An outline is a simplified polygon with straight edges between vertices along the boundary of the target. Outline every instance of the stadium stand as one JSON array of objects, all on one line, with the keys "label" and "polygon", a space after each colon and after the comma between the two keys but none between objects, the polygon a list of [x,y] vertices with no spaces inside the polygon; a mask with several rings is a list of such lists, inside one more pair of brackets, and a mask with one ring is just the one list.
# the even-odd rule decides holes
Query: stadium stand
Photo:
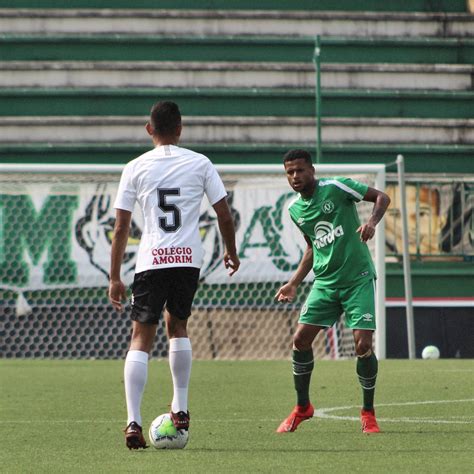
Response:
[{"label": "stadium stand", "polygon": [[[280,10],[329,11],[333,10],[340,11],[359,11],[398,12],[402,11],[411,12],[466,12],[466,0],[388,0],[384,2],[377,0],[365,0],[361,2],[355,2],[351,0],[340,0],[336,3],[332,0],[295,0],[291,2],[284,0],[205,0],[198,2],[191,0],[160,0],[158,6],[163,9],[230,10],[244,9],[253,10]],[[1,7],[31,8],[91,8],[91,2],[87,0],[70,0],[66,3],[60,0],[2,0]],[[135,0],[132,4],[127,0],[101,0],[94,3],[92,7],[97,9],[104,8],[122,8],[147,9],[157,8],[157,2],[153,0]]]},{"label": "stadium stand", "polygon": [[[122,162],[129,158],[129,150],[144,151],[148,145],[143,129],[143,111],[158,97],[178,99],[185,115],[184,142],[204,152],[212,151],[216,163],[247,162],[278,162],[280,151],[295,143],[314,147],[315,137],[314,67],[312,63],[315,33],[322,35],[323,149],[326,162],[357,162],[362,155],[372,162],[393,161],[393,143],[406,154],[408,172],[425,172],[423,157],[428,153],[436,163],[432,168],[447,172],[470,171],[474,136],[472,114],[474,103],[471,78],[474,59],[473,16],[466,14],[463,2],[365,2],[356,9],[351,2],[338,2],[337,11],[325,11],[325,2],[293,2],[289,12],[287,2],[198,2],[160,3],[160,9],[150,9],[152,2],[134,2],[133,9],[123,9],[124,2],[99,2],[85,10],[87,2],[69,2],[67,8],[56,2],[41,2],[42,8],[33,1],[0,10],[0,59],[2,64],[0,122],[0,155],[3,161],[27,160],[53,162],[66,158],[67,162],[81,161],[81,151],[91,150],[89,161]],[[28,125],[28,136],[18,137],[20,127]],[[107,158],[112,147],[118,151]]]}]

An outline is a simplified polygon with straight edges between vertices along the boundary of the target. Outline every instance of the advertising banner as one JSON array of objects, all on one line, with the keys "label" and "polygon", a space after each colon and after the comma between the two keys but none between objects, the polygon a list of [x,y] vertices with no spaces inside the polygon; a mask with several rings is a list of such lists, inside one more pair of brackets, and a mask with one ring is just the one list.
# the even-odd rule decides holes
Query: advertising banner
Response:
[{"label": "advertising banner", "polygon": [[[0,192],[0,287],[18,290],[37,290],[53,288],[107,287],[115,213],[113,206],[119,178],[115,181],[101,182],[43,182],[2,184]],[[209,284],[287,281],[297,267],[306,246],[304,239],[289,217],[287,206],[297,196],[288,185],[286,177],[247,177],[226,183],[229,203],[236,226],[236,240],[242,267],[230,280],[222,263],[223,245],[215,213],[205,197],[200,210],[199,231],[205,254],[201,275],[202,281]],[[473,188],[449,184],[407,185],[410,240],[410,253],[425,256],[433,255],[474,254],[473,237]],[[397,254],[401,252],[401,222],[398,207],[398,187],[390,184],[386,190],[393,200],[385,218],[387,253]],[[129,239],[121,271],[126,284],[131,284],[143,222],[138,205],[133,213]],[[372,207],[371,203],[357,204],[362,220],[368,219]]]},{"label": "advertising banner", "polygon": [[[0,195],[0,284],[2,288],[33,290],[62,287],[88,287],[107,286],[115,213],[113,206],[118,183],[81,183],[31,183],[19,186],[3,186]],[[229,188],[229,202],[237,229],[237,243],[242,266],[231,282],[280,281],[287,279],[297,266],[306,244],[298,229],[291,223],[287,210],[288,203],[295,197],[284,178],[267,180],[260,178],[241,180]],[[199,228],[205,255],[200,277],[207,283],[229,283],[229,277],[222,263],[223,247],[216,216],[205,197],[201,207]],[[132,223],[122,268],[123,279],[128,285],[132,281],[141,231],[143,225],[141,213],[137,205],[132,215]]]}]

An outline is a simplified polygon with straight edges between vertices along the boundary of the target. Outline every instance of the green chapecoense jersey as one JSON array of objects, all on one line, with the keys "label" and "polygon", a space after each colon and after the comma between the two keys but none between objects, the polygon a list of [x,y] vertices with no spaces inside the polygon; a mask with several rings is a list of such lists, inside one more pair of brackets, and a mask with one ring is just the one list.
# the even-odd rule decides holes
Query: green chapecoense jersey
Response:
[{"label": "green chapecoense jersey", "polygon": [[367,244],[360,240],[360,234],[356,231],[360,223],[355,203],[362,200],[369,186],[349,178],[339,177],[321,179],[317,181],[314,195],[309,199],[305,199],[300,195],[289,205],[288,210],[293,221],[312,243],[313,251],[313,269],[315,276],[315,285],[319,287],[347,287],[364,278],[375,278],[375,271],[372,259]]}]

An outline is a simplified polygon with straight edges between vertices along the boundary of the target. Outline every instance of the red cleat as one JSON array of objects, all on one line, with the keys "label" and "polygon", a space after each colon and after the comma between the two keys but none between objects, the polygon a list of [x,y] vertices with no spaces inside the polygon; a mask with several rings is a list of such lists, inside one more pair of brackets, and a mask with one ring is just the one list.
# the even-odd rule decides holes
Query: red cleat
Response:
[{"label": "red cleat", "polygon": [[190,416],[189,411],[185,412],[184,411],[180,411],[174,414],[171,410],[170,415],[171,419],[176,429],[181,430],[181,429],[186,430],[190,429],[189,428],[190,420]]},{"label": "red cleat", "polygon": [[361,418],[362,432],[365,434],[381,433],[375,417],[375,410],[366,410],[362,409],[361,411],[360,420]]},{"label": "red cleat", "polygon": [[145,449],[148,447],[142,432],[142,427],[135,422],[131,422],[124,430],[125,434],[126,446],[130,449]]},{"label": "red cleat", "polygon": [[280,425],[276,431],[277,433],[294,432],[297,428],[300,423],[308,419],[312,418],[314,413],[314,408],[310,402],[305,408],[297,404],[291,413]]}]

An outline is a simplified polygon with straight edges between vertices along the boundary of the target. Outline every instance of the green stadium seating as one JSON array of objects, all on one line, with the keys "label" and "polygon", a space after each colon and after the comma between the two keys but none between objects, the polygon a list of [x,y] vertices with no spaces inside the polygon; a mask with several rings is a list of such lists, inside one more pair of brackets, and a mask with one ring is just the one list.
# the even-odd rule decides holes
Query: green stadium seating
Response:
[{"label": "green stadium seating", "polygon": [[[474,173],[474,145],[407,145],[335,144],[324,144],[323,149],[324,162],[333,163],[393,163],[395,153],[404,154],[407,173]],[[0,163],[58,163],[123,164],[150,149],[149,145],[128,143],[110,144],[91,143],[87,144],[40,144],[0,144]],[[290,148],[301,147],[301,143],[289,143],[282,144],[221,144],[183,143],[183,145],[211,157],[214,163],[219,164],[239,163],[244,164],[280,164],[282,155]]]},{"label": "green stadium seating", "polygon": [[[314,90],[308,89],[171,89],[145,88],[107,89],[103,88],[87,89],[72,88],[66,89],[20,88],[0,89],[0,116],[16,115],[20,116],[37,115],[63,115],[67,116],[86,115],[143,115],[156,100],[176,100],[180,105],[184,115],[263,116],[296,116],[311,117],[315,115]],[[323,91],[323,112],[325,117],[413,117],[436,118],[471,118],[474,107],[474,91],[436,91],[328,89]]]},{"label": "green stadium seating", "polygon": [[[111,61],[251,61],[312,62],[314,50],[314,38],[308,37],[301,38],[248,36],[236,37],[219,37],[213,36],[197,37],[137,35],[25,35],[4,34],[0,36],[0,58],[4,61],[58,60]],[[326,63],[404,63],[431,64],[435,63],[468,64],[474,63],[474,38],[415,39],[393,38],[322,38],[322,60]]]},{"label": "green stadium seating", "polygon": [[138,0],[131,2],[127,0],[102,0],[94,2],[87,0],[70,0],[66,2],[62,0],[1,0],[0,7],[6,8],[119,8],[126,9],[133,8],[204,9],[235,10],[239,9],[272,10],[328,10],[351,11],[377,11],[442,12],[466,12],[466,0],[363,0],[359,1],[349,0],[290,0],[202,0],[198,2],[194,0]]},{"label": "green stadium seating", "polygon": [[[151,104],[160,99],[176,100],[187,118],[234,117],[246,128],[258,117],[286,120],[293,118],[311,119],[316,113],[313,64],[314,37],[293,35],[196,35],[114,34],[80,33],[90,17],[73,8],[156,8],[156,2],[138,0],[131,5],[121,0],[97,2],[92,6],[84,0],[73,0],[64,5],[53,0],[37,1],[20,0],[10,3],[3,1],[0,6],[15,8],[43,8],[31,11],[30,18],[48,18],[47,8],[62,8],[76,23],[73,33],[19,34],[8,28],[0,36],[0,61],[9,78],[0,80],[0,117],[6,121],[0,120],[0,159],[14,162],[14,152],[22,153],[21,159],[33,160],[49,151],[52,162],[66,161],[110,162],[109,153],[113,149],[115,158],[122,162],[135,156],[135,152],[146,148],[145,143],[109,143],[104,134],[104,145],[93,144],[95,135],[80,134],[85,143],[57,139],[52,125],[50,136],[42,130],[39,134],[48,145],[29,140],[28,144],[8,143],[8,118],[74,117],[85,124],[94,117],[144,117]],[[197,9],[219,9],[221,18],[226,18],[225,11],[274,11],[324,12],[329,9],[352,12],[347,18],[348,25],[359,11],[364,21],[417,21],[428,16],[412,12],[445,12],[442,36],[438,37],[411,37],[392,37],[387,30],[387,36],[321,37],[323,73],[322,112],[324,127],[344,133],[344,126],[362,130],[365,118],[376,137],[367,142],[333,138],[324,143],[324,157],[328,162],[393,161],[396,127],[384,139],[377,130],[392,126],[386,120],[410,119],[421,135],[414,141],[402,140],[397,150],[404,149],[409,158],[406,169],[422,171],[430,154],[433,171],[462,172],[469,168],[467,156],[472,152],[472,125],[474,94],[470,77],[474,70],[474,33],[469,32],[470,17],[466,15],[464,2],[443,0],[381,1],[270,1],[224,0],[197,2],[180,0],[159,2],[159,8],[169,9],[169,18],[179,17],[179,8],[190,18]],[[205,133],[202,141],[190,143],[208,151],[215,162],[277,162],[287,143],[286,138],[276,135],[271,144],[260,141],[251,145],[236,142],[206,143]],[[170,73],[168,82],[160,81],[169,71],[187,78],[176,85]],[[48,77],[61,70],[61,78],[49,86]],[[456,119],[467,133],[453,134]],[[432,137],[440,129],[439,137],[425,145],[422,136]],[[104,80],[108,72],[115,72],[113,85]],[[248,71],[247,77],[234,85],[233,75],[239,73],[241,78]],[[430,14],[432,20],[439,21],[444,13]],[[464,27],[456,29],[451,26],[454,20]],[[141,83],[142,71],[146,71],[148,79]],[[431,135],[424,133],[431,119]],[[442,153],[450,157],[440,166]],[[386,12],[408,12],[398,17]],[[84,84],[76,76],[75,71],[81,71]],[[314,146],[315,132],[310,141],[304,145]],[[108,14],[104,9],[101,18],[106,22]],[[135,66],[139,80],[133,81]],[[198,21],[206,22],[204,13]],[[331,119],[345,125],[331,124]],[[217,75],[207,74],[206,67]]]}]

